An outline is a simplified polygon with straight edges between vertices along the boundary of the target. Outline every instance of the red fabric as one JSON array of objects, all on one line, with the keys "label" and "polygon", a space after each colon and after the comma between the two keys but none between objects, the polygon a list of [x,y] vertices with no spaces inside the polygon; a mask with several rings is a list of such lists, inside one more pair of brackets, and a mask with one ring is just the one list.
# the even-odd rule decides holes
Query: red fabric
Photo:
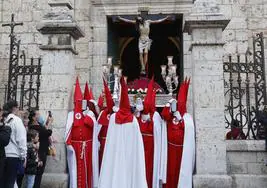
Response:
[{"label": "red fabric", "polygon": [[127,86],[125,82],[123,75],[120,80],[121,87],[120,104],[119,110],[116,114],[115,118],[115,122],[118,124],[122,124],[129,123],[133,121],[133,115],[130,110],[130,104],[128,95],[128,91]]},{"label": "red fabric", "polygon": [[101,167],[103,155],[105,146],[106,139],[108,128],[108,126],[102,126],[99,133],[98,137],[99,143],[100,141],[99,156],[99,170],[101,170]]},{"label": "red fabric", "polygon": [[154,82],[154,78],[152,78],[148,85],[147,92],[146,96],[144,100],[144,108],[143,112],[146,114],[149,114],[147,113],[151,112],[152,104],[152,98],[153,88]]},{"label": "red fabric", "polygon": [[[153,125],[154,125],[153,121],[147,122],[143,122],[141,119],[141,115],[138,119],[139,124],[142,135],[144,146],[145,159],[146,169],[146,176],[148,187],[148,188],[152,188],[153,182],[153,167],[154,149],[154,142],[153,129]],[[152,135],[153,136],[148,136],[148,135]]]},{"label": "red fabric", "polygon": [[177,109],[180,113],[182,117],[183,117],[183,116],[187,111],[186,105],[187,101],[188,91],[190,82],[190,78],[188,81],[187,79],[187,77],[184,82],[183,81],[179,89],[179,91],[177,97]]},{"label": "red fabric", "polygon": [[88,101],[91,100],[89,89],[88,84],[86,81],[84,92],[84,99]]},{"label": "red fabric", "polygon": [[90,100],[94,100],[93,91],[92,93],[92,88],[90,88],[89,92],[90,96]]},{"label": "red fabric", "polygon": [[[84,125],[79,125],[77,126],[73,125],[70,135],[71,140],[71,144],[73,147],[75,151],[77,164],[77,187],[82,188],[86,188],[86,178],[87,182],[88,188],[92,188],[92,146],[93,132],[93,128],[94,124],[92,119],[88,116],[80,118],[84,121]],[[84,154],[85,155],[81,156],[82,153],[83,143],[85,143],[85,147]],[[87,173],[87,177],[86,176]]]},{"label": "red fabric", "polygon": [[[144,89],[148,88],[148,86],[150,81],[151,80],[145,77],[142,77],[142,78],[134,80],[134,81],[128,83],[128,88],[130,89],[134,89],[136,90],[142,88],[140,89],[146,90]],[[165,90],[161,88],[160,85],[155,82],[154,83],[153,88],[157,90],[157,89],[161,89],[163,91]]]},{"label": "red fabric", "polygon": [[231,128],[233,129],[226,134],[226,139],[235,139],[233,140],[240,139],[246,139],[246,137],[242,130],[239,128]]},{"label": "red fabric", "polygon": [[98,99],[98,106],[100,110],[103,110],[104,108],[104,96],[101,94]]},{"label": "red fabric", "polygon": [[184,133],[184,123],[183,121],[177,124],[177,126],[173,121],[173,117],[171,120],[167,122],[168,145],[168,152],[167,171],[167,181],[165,185],[162,187],[167,188],[177,188],[181,164],[182,155],[183,147],[181,146],[175,146],[171,144],[179,145],[183,145]]},{"label": "red fabric", "polygon": [[171,112],[170,111],[170,107],[167,107],[165,106],[162,111],[161,114],[163,119],[168,122],[169,121],[171,120],[172,116]]},{"label": "red fabric", "polygon": [[107,109],[106,109],[104,110],[103,110],[99,118],[98,119],[98,123],[102,125],[103,126],[108,126],[109,122],[109,118],[110,114],[109,114]]}]

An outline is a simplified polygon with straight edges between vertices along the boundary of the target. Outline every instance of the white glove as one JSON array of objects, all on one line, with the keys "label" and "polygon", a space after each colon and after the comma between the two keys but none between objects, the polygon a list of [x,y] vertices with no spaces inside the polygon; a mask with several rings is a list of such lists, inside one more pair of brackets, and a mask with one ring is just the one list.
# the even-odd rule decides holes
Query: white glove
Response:
[{"label": "white glove", "polygon": [[119,111],[119,107],[115,106],[112,107],[113,112],[118,112]]},{"label": "white glove", "polygon": [[149,121],[150,121],[150,115],[148,114],[142,114],[142,116],[141,117],[144,122]]},{"label": "white glove", "polygon": [[144,107],[143,104],[137,104],[136,106],[136,110],[140,112],[143,111]]},{"label": "white glove", "polygon": [[87,108],[87,109],[83,111],[83,115],[86,116],[89,112],[90,111],[88,107]]},{"label": "white glove", "polygon": [[179,122],[182,118],[181,115],[179,111],[174,112],[173,114],[177,119]]}]

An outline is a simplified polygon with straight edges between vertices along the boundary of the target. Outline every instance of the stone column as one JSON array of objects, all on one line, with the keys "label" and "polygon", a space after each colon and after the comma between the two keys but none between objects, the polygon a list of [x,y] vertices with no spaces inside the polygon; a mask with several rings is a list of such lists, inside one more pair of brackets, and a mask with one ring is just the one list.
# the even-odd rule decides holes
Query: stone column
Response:
[{"label": "stone column", "polygon": [[64,138],[67,113],[72,106],[73,96],[73,88],[75,81],[75,65],[74,56],[78,53],[75,48],[75,43],[77,39],[84,36],[84,35],[80,28],[72,17],[73,13],[71,4],[64,1],[57,1],[48,3],[51,7],[51,11],[43,17],[43,21],[36,27],[38,31],[43,34],[42,44],[39,48],[43,50],[42,63],[42,70],[40,96],[40,110],[43,114],[49,110],[52,112],[54,118],[53,127],[53,134],[59,142],[56,145],[57,153],[56,158],[48,157],[48,159],[44,177],[42,182],[42,186],[49,187],[67,187],[66,158]]},{"label": "stone column", "polygon": [[189,17],[185,17],[185,23],[184,30],[192,36],[192,43],[191,47],[192,55],[192,82],[193,104],[193,115],[195,123],[196,137],[196,167],[193,181],[194,185],[194,188],[227,188],[232,186],[232,181],[231,177],[227,175],[226,166],[226,152],[225,133],[224,110],[224,91],[223,68],[223,63],[222,59],[223,53],[223,49],[222,32],[229,22],[223,15],[219,13],[219,8],[216,3],[216,1],[208,0],[197,0],[193,6],[192,13]]}]

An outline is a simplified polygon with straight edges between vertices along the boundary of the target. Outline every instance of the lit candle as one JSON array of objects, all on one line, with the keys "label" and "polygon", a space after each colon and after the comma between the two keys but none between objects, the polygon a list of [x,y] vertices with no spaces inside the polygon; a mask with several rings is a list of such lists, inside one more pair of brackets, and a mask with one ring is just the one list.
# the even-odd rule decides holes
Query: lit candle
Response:
[{"label": "lit candle", "polygon": [[161,74],[165,75],[166,73],[166,65],[161,65]]},{"label": "lit candle", "polygon": [[169,67],[171,65],[173,65],[172,59],[173,61],[173,56],[167,56],[168,62]]},{"label": "lit candle", "polygon": [[172,73],[175,74],[176,74],[177,65],[176,67],[176,65],[172,65]]},{"label": "lit candle", "polygon": [[107,64],[112,65],[112,57],[108,57],[108,61]]},{"label": "lit candle", "polygon": [[122,69],[119,69],[118,72],[118,76],[121,77],[122,75]]},{"label": "lit candle", "polygon": [[116,64],[116,66],[114,66],[114,74],[118,74],[119,70],[119,68]]}]

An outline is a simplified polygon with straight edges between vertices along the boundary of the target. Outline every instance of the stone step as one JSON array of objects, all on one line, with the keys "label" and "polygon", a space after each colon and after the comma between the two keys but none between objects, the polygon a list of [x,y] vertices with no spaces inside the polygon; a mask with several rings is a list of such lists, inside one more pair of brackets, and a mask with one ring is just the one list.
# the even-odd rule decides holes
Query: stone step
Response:
[{"label": "stone step", "polygon": [[41,188],[67,188],[68,186],[68,174],[64,173],[44,173],[42,179]]},{"label": "stone step", "polygon": [[233,174],[232,176],[231,174],[232,180],[232,188],[266,188],[267,186],[267,175],[261,175],[243,174]]}]

